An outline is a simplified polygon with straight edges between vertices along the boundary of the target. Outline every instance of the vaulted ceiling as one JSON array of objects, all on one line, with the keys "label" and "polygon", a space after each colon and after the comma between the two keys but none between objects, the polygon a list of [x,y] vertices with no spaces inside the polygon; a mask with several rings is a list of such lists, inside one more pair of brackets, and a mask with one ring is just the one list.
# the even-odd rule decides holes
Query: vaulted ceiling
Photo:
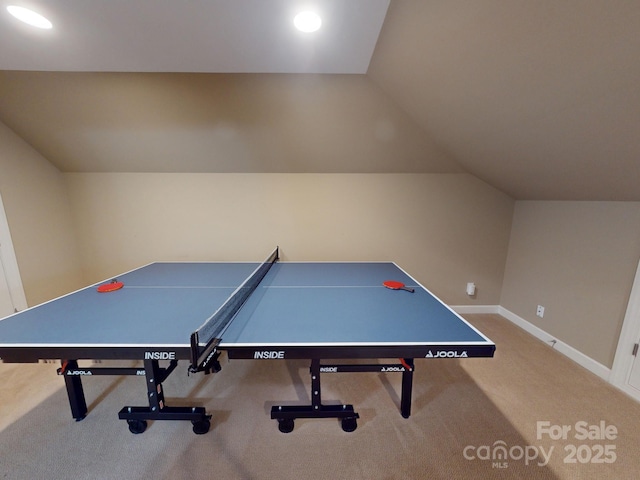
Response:
[{"label": "vaulted ceiling", "polygon": [[51,19],[54,29],[36,32],[7,15],[5,6],[11,2],[2,0],[0,15],[0,119],[62,171],[273,172],[471,173],[517,199],[640,200],[640,2],[633,0],[588,1],[420,0],[330,0],[311,2],[324,19],[320,31],[304,35],[290,28],[291,18],[301,2],[290,0],[198,0],[179,2],[61,0],[54,3],[33,0],[27,3]]}]

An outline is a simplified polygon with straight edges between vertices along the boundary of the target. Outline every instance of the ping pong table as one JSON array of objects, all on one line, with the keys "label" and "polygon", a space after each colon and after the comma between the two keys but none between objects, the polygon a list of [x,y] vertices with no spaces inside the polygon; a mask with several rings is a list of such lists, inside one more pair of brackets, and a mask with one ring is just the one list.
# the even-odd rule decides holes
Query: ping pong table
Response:
[{"label": "ping pong table", "polygon": [[[118,416],[127,422],[131,433],[144,433],[148,420],[191,420],[195,434],[208,433],[211,418],[202,407],[166,405],[162,384],[182,360],[189,360],[188,373],[220,371],[219,357],[224,351],[229,359],[273,360],[278,359],[310,359],[311,391],[309,405],[282,405],[272,407],[271,418],[277,420],[280,432],[292,432],[295,418],[338,418],[344,431],[356,430],[358,415],[350,404],[324,404],[321,397],[321,374],[345,372],[400,372],[402,376],[400,410],[403,417],[410,417],[413,375],[416,358],[446,358],[493,357],[496,345],[395,264],[390,262],[279,262],[278,248],[263,262],[219,262],[153,263],[116,277],[123,287],[108,293],[97,293],[98,283],[0,320],[0,357],[5,362],[33,362],[56,359],[62,362],[57,374],[63,375],[73,418],[81,421],[88,413],[81,379],[94,375],[136,375],[146,378],[148,406],[124,406]],[[114,359],[141,360],[143,367],[79,366],[78,360],[109,360]],[[382,285],[387,279],[402,282],[412,291],[387,289]]]}]

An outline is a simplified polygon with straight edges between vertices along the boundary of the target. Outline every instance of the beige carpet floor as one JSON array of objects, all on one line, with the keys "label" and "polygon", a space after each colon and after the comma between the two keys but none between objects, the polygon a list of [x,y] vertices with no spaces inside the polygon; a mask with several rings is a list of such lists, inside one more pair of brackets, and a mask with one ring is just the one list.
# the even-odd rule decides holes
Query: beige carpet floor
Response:
[{"label": "beige carpet floor", "polygon": [[[465,315],[498,345],[494,359],[425,359],[416,361],[412,416],[406,420],[398,413],[400,373],[323,374],[323,401],[353,403],[360,416],[356,432],[344,433],[337,420],[297,420],[293,433],[281,434],[269,414],[272,405],[283,403],[309,403],[308,361],[251,361],[223,359],[223,372],[210,376],[186,374],[186,365],[181,365],[164,384],[168,404],[203,405],[213,417],[211,430],[205,435],[194,435],[188,422],[150,422],[147,432],[134,436],[116,415],[123,405],[145,405],[145,381],[134,377],[95,377],[83,379],[90,413],[81,423],[71,418],[62,379],[55,374],[56,364],[0,365],[0,479],[282,479],[521,479],[639,479],[640,405],[498,315]],[[546,432],[556,433],[565,429],[566,436],[554,439]],[[593,436],[610,438],[581,438],[583,430]]]}]

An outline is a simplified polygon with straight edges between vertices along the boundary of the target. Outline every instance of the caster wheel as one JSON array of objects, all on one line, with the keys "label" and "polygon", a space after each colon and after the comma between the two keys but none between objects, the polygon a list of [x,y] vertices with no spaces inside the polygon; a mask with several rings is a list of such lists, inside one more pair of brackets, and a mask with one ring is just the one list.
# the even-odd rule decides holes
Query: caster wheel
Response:
[{"label": "caster wheel", "polygon": [[210,428],[210,419],[205,417],[201,420],[197,421],[192,421],[193,427],[193,432],[198,435],[206,434],[209,430]]},{"label": "caster wheel", "polygon": [[147,426],[147,422],[144,420],[127,420],[128,426],[131,433],[136,434],[140,434],[144,432],[146,430]]},{"label": "caster wheel", "polygon": [[357,428],[357,422],[356,418],[343,418],[341,422],[341,424],[343,431],[348,432],[352,432],[356,430]]},{"label": "caster wheel", "polygon": [[294,428],[294,419],[278,419],[278,427],[281,433],[290,433]]}]

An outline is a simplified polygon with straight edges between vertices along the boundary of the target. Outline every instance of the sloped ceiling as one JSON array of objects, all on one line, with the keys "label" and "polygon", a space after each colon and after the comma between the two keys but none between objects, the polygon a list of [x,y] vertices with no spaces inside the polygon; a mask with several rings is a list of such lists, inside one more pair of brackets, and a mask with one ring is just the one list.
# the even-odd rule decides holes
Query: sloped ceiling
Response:
[{"label": "sloped ceiling", "polygon": [[67,172],[184,172],[329,173],[460,172],[464,170],[441,151],[419,125],[364,75],[250,74],[8,72],[0,72],[0,119],[61,170]]},{"label": "sloped ceiling", "polygon": [[[176,22],[172,9],[156,3],[146,22],[135,23],[131,16],[149,2],[96,2],[63,0],[46,6],[51,15],[62,15],[54,6],[84,5],[84,14],[100,24],[99,19],[123,19],[110,10],[130,6],[127,24],[136,26],[138,33],[120,34],[118,43],[104,28],[87,29],[93,52],[105,34],[108,65],[79,56],[76,67],[69,63],[83,45],[59,49],[50,58],[41,37],[12,24],[11,41],[3,1],[0,40],[0,119],[63,171],[374,172],[470,172],[517,199],[640,200],[640,2],[615,0],[587,2],[583,0],[521,2],[457,0],[419,0],[363,1],[348,15],[366,24],[345,32],[322,54],[308,42],[283,60],[281,51],[265,63],[273,47],[292,42],[255,33],[254,46],[216,40],[214,59],[211,44],[202,43],[202,32],[202,9],[206,7],[210,16],[234,4],[252,18],[249,6],[270,5],[272,11],[293,8],[291,1],[192,2]],[[190,47],[179,54],[157,38],[187,39]],[[351,2],[316,2],[331,8]],[[214,31],[242,22],[220,22]],[[30,54],[20,60],[16,54],[27,49]],[[340,58],[331,66],[319,61]],[[238,11],[224,14],[239,20]],[[365,15],[368,5],[378,8]]]},{"label": "sloped ceiling", "polygon": [[640,1],[556,1],[450,0],[406,1],[392,2],[368,75],[387,92],[462,166],[487,182],[519,199],[640,200]]}]

